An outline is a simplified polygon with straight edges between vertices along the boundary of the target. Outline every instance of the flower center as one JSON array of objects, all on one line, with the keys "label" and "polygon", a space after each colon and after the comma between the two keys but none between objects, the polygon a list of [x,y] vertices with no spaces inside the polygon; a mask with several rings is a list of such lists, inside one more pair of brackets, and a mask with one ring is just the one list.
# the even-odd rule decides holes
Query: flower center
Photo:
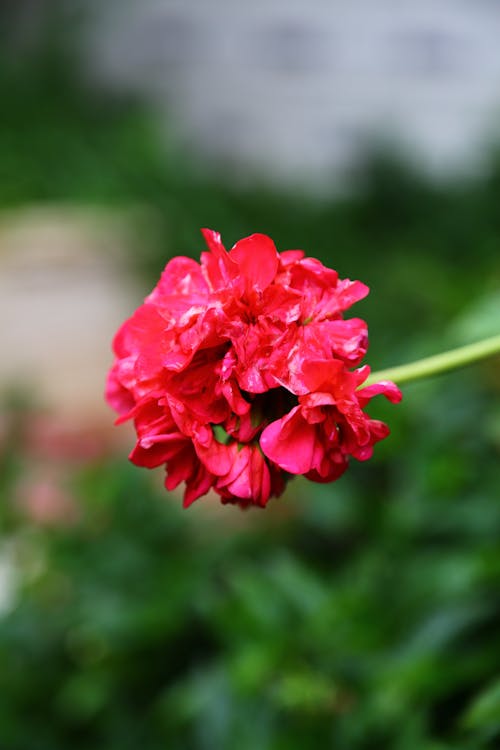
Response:
[{"label": "flower center", "polygon": [[269,390],[261,394],[252,394],[247,392],[243,392],[244,397],[252,404],[250,414],[253,427],[260,427],[259,434],[266,425],[282,417],[298,404],[298,398],[284,387],[278,387]]},{"label": "flower center", "polygon": [[[258,444],[261,433],[268,424],[284,416],[299,403],[296,396],[283,387],[278,387],[261,394],[254,394],[242,390],[242,394],[251,405],[250,412],[242,423],[237,419],[237,426],[235,430],[228,424],[211,424],[214,436],[218,442],[227,445],[237,441],[240,446],[247,444]],[[251,420],[248,425],[248,416]]]}]

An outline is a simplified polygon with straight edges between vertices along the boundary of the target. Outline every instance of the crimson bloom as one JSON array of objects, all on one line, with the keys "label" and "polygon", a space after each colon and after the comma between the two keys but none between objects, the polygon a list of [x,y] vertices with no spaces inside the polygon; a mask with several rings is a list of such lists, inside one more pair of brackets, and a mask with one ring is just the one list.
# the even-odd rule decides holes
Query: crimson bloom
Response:
[{"label": "crimson bloom", "polygon": [[360,366],[368,345],[366,322],[358,318],[343,319],[343,313],[370,291],[362,282],[338,279],[338,274],[297,249],[278,253],[271,238],[257,233],[241,240],[227,253],[218,233],[204,228],[203,233],[209,251],[202,252],[200,263],[186,257],[175,257],[166,266],[156,287],[132,316],[120,328],[114,339],[115,360],[108,377],[106,391],[107,402],[120,414],[117,423],[133,418],[138,440],[129,458],[137,465],[151,468],[165,464],[168,491],[185,481],[184,507],[213,488],[224,503],[265,506],[270,497],[280,495],[291,476],[301,474],[316,482],[331,482],[346,470],[350,456],[364,461],[372,455],[373,445],[390,433],[386,424],[370,418],[363,410],[374,395],[382,394],[394,403],[402,399],[399,389],[388,380],[362,388],[371,368]]}]

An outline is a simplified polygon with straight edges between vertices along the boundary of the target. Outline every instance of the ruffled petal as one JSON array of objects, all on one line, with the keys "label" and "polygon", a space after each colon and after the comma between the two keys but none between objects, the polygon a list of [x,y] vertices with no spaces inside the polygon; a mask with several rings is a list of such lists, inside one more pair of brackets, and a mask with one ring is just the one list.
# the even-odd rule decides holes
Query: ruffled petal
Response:
[{"label": "ruffled petal", "polygon": [[300,412],[300,407],[295,407],[290,413],[281,419],[274,421],[263,430],[260,440],[260,445],[265,455],[282,469],[293,474],[304,474],[311,470],[315,453],[316,441],[316,428],[305,421]]},{"label": "ruffled petal", "polygon": [[241,240],[234,245],[230,252],[231,259],[237,262],[241,273],[244,278],[247,291],[254,289],[261,292],[274,280],[279,264],[279,257],[274,242],[264,234],[254,234]]}]

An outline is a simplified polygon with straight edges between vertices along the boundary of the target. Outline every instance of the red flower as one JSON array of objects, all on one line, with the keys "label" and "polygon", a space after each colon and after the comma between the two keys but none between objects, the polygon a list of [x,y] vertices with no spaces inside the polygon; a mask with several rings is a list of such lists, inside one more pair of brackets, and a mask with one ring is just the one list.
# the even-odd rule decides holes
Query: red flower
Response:
[{"label": "red flower", "polygon": [[367,366],[356,369],[366,353],[368,340],[366,322],[356,318],[343,320],[343,312],[369,292],[362,282],[338,279],[337,273],[297,250],[278,253],[271,238],[257,233],[240,241],[227,253],[217,232],[202,230],[209,250],[202,253],[200,264],[183,256],[172,259],[167,265],[156,287],[130,319],[124,323],[114,339],[115,361],[108,376],[106,398],[120,416],[117,422],[134,419],[138,440],[129,458],[136,464],[150,468],[166,464],[165,487],[170,490],[185,481],[185,507],[212,488],[224,502],[265,506],[269,498],[280,494],[291,475],[302,474],[316,482],[329,482],[341,476],[351,456],[363,461],[371,456],[374,444],[390,433],[386,425],[370,418],[363,410],[373,396],[382,393],[392,402],[400,401],[401,393],[393,383],[384,382],[360,389],[370,372]]}]

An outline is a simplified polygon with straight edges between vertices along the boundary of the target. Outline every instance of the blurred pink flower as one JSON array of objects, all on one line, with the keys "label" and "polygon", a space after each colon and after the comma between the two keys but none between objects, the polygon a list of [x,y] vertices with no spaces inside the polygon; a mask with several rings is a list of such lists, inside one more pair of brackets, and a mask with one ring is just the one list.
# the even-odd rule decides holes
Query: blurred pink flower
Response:
[{"label": "blurred pink flower", "polygon": [[86,422],[81,418],[77,421],[68,419],[52,413],[34,413],[29,414],[26,423],[24,438],[24,447],[28,454],[36,459],[64,464],[73,463],[77,464],[99,459],[110,453],[113,440],[106,427],[98,423]]},{"label": "blurred pink flower", "polygon": [[78,519],[78,511],[76,502],[69,492],[64,488],[59,479],[56,472],[40,469],[27,477],[17,486],[17,499],[20,506],[32,523],[49,526],[72,526]]}]

